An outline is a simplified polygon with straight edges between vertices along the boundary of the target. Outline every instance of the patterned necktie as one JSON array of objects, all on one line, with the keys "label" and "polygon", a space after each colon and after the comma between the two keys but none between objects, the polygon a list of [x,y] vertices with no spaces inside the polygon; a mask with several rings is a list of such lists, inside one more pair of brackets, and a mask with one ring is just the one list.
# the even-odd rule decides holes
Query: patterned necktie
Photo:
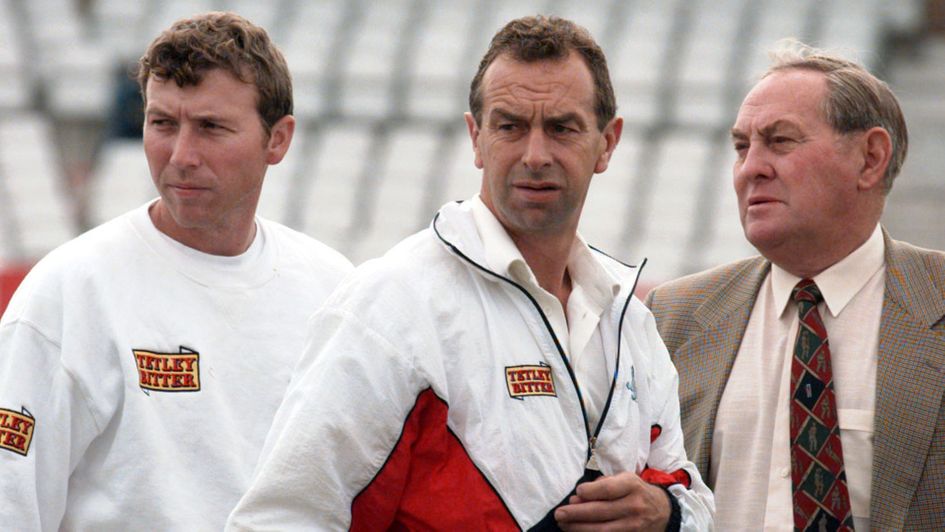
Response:
[{"label": "patterned necktie", "polygon": [[793,501],[795,530],[808,531],[854,530],[838,426],[836,402],[832,377],[831,360],[826,330],[817,307],[824,298],[813,280],[804,279],[793,289],[792,296],[797,303],[800,320],[791,371],[791,390],[790,423]]}]

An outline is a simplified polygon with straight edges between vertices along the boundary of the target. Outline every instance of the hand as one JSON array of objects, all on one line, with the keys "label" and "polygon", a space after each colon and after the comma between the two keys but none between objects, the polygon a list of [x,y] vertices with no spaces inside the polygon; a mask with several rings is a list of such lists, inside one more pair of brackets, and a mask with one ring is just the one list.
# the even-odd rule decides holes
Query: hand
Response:
[{"label": "hand", "polygon": [[600,478],[592,482],[582,484],[577,487],[576,494],[569,499],[569,504],[555,510],[555,518],[562,529],[569,531],[611,530],[616,531],[664,531],[669,520],[671,508],[666,492],[659,487],[645,482],[632,472],[624,472],[619,474]]}]

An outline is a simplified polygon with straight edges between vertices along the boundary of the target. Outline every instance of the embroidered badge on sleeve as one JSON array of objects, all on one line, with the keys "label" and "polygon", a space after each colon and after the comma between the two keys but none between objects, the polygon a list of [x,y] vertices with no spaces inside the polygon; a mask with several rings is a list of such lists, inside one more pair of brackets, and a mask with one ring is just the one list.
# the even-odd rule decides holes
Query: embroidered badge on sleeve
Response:
[{"label": "embroidered badge on sleeve", "polygon": [[14,452],[23,456],[27,456],[30,446],[35,426],[35,419],[27,409],[22,407],[21,412],[0,408],[0,449]]},{"label": "embroidered badge on sleeve", "polygon": [[547,364],[534,365],[512,366],[505,368],[507,388],[511,398],[521,400],[529,396],[556,396],[555,385],[552,370]]},{"label": "embroidered badge on sleeve", "polygon": [[172,392],[194,392],[200,390],[199,360],[199,353],[186,347],[181,346],[178,353],[162,353],[145,350],[133,349],[139,380],[139,386],[147,395],[149,391]]}]

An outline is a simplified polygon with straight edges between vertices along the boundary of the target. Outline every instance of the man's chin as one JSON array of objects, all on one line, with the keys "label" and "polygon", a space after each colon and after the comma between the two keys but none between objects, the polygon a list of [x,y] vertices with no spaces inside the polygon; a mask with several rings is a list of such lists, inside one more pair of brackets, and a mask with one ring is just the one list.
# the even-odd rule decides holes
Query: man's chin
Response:
[{"label": "man's chin", "polygon": [[514,216],[508,218],[508,223],[504,224],[510,233],[523,234],[532,234],[536,235],[543,234],[557,234],[567,229],[568,225],[563,217],[558,213],[545,208],[528,208],[516,212]]},{"label": "man's chin", "polygon": [[755,222],[746,225],[744,231],[745,236],[749,243],[763,254],[766,250],[775,248],[785,239],[785,232],[783,227],[780,227],[773,223],[761,223]]}]

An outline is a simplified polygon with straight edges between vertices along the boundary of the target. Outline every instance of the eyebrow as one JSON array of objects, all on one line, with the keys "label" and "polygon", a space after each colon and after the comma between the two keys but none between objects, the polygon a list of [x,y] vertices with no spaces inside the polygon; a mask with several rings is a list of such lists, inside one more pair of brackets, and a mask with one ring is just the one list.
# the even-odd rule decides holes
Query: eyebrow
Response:
[{"label": "eyebrow", "polygon": [[[583,126],[584,122],[579,114],[575,112],[568,112],[560,115],[546,117],[543,121],[545,123],[560,123],[575,122]],[[491,115],[499,115],[500,118],[507,120],[520,122],[528,120],[525,117],[503,109],[497,108],[492,110]]]},{"label": "eyebrow", "polygon": [[518,122],[521,121],[525,121],[524,116],[518,115],[506,110],[497,108],[492,110],[490,114],[491,119],[494,115],[498,115],[501,119]]},{"label": "eyebrow", "polygon": [[[764,127],[760,131],[761,136],[769,136],[779,129],[788,128],[794,130],[800,130],[799,125],[792,121],[784,119],[780,119]],[[736,127],[733,127],[730,132],[732,139],[739,140],[748,138],[748,134],[740,130]]]},{"label": "eyebrow", "polygon": [[551,116],[546,119],[546,122],[560,123],[575,122],[583,125],[583,121],[580,116],[580,115],[574,112],[569,112],[561,115],[555,116]]},{"label": "eyebrow", "polygon": [[153,103],[149,102],[144,110],[144,115],[168,115],[169,113],[163,109]]},{"label": "eyebrow", "polygon": [[[233,118],[222,114],[218,114],[211,112],[207,112],[205,113],[198,113],[190,116],[190,120],[203,121],[208,121],[217,123],[226,124],[233,120]],[[146,117],[154,116],[165,117],[171,117],[173,114],[158,105],[153,105],[149,103],[144,112]]]}]

